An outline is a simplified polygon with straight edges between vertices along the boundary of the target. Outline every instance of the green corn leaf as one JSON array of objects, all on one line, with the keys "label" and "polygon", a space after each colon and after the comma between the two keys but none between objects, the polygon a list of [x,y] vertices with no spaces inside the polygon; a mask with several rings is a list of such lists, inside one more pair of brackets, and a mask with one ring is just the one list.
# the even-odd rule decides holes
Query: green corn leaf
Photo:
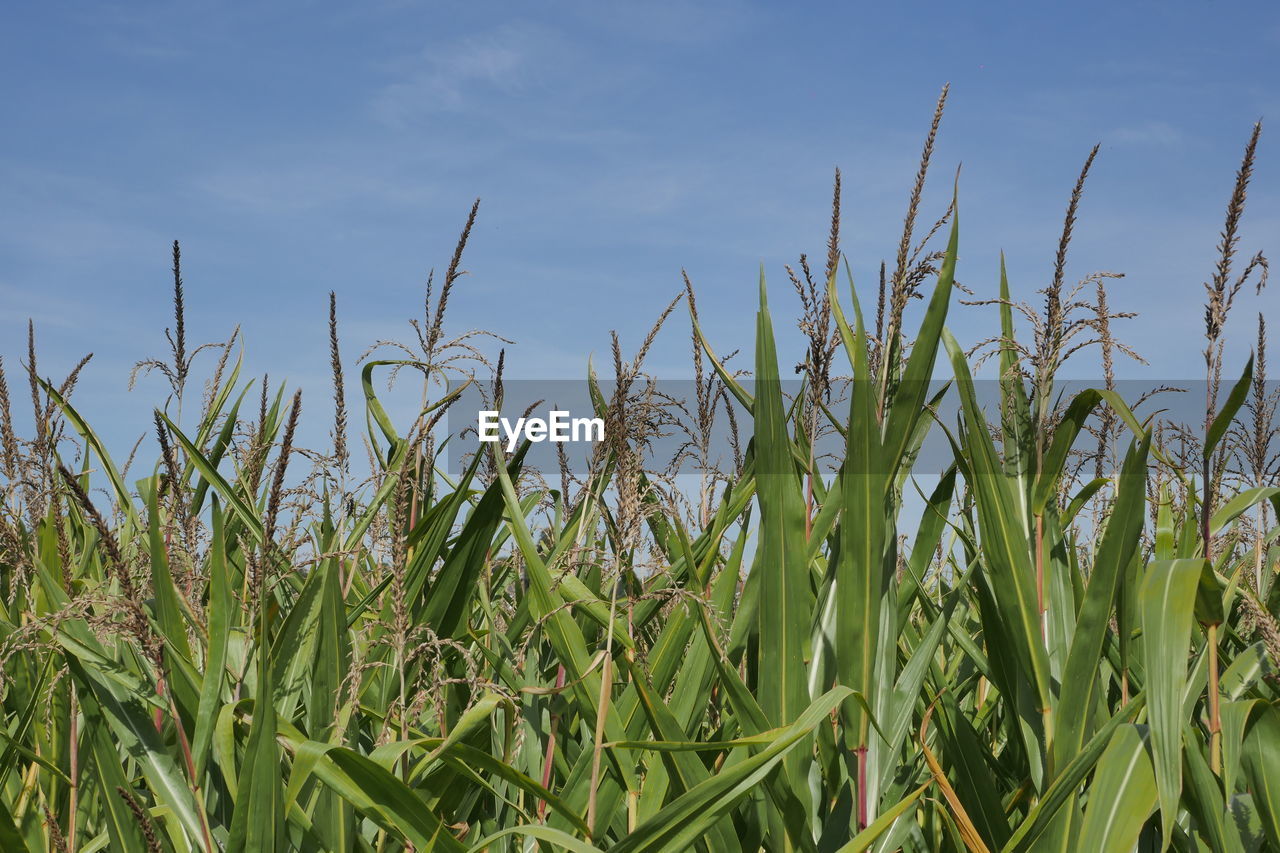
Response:
[{"label": "green corn leaf", "polygon": [[1001,325],[1001,337],[999,353],[999,377],[1001,392],[1001,419],[1005,468],[1007,474],[1021,480],[1035,477],[1035,458],[1029,398],[1025,387],[1020,355],[1017,348],[1013,318],[1013,304],[1011,299],[1004,252],[1000,253],[1000,298],[999,309]]},{"label": "green corn leaf", "polygon": [[1275,848],[1280,849],[1280,710],[1274,705],[1258,710],[1245,738],[1242,754],[1242,766],[1268,841]]},{"label": "green corn leaf", "polygon": [[529,825],[522,825],[505,829],[485,837],[468,849],[472,853],[485,853],[493,848],[494,843],[504,838],[517,835],[548,842],[554,844],[556,848],[576,853],[603,853],[600,849],[564,832],[547,826]]},{"label": "green corn leaf", "polygon": [[750,757],[697,786],[668,805],[611,849],[617,853],[636,853],[686,849],[715,824],[723,814],[756,785],[790,752],[811,735],[819,722],[853,693],[846,688],[836,688],[816,700],[766,747]]},{"label": "green corn leaf", "polygon": [[85,745],[92,765],[91,778],[97,785],[102,804],[107,833],[114,849],[129,850],[142,850],[144,843],[135,816],[119,793],[120,788],[131,792],[132,784],[125,774],[120,755],[101,707],[91,695],[80,696],[80,704],[86,726]]},{"label": "green corn leaf", "polygon": [[1165,848],[1170,842],[1170,833],[1177,816],[1177,805],[1182,787],[1182,736],[1185,719],[1182,709],[1182,696],[1187,678],[1187,660],[1196,593],[1204,562],[1196,559],[1154,561],[1149,565],[1141,592],[1144,663],[1147,676],[1148,711],[1154,767],[1160,805],[1162,830]]},{"label": "green corn leaf", "polygon": [[1100,392],[1093,390],[1086,390],[1075,396],[1055,426],[1052,440],[1036,478],[1032,499],[1032,512],[1037,515],[1043,514],[1047,505],[1058,493],[1061,479],[1072,447],[1086,421],[1102,399]]},{"label": "green corn leaf", "polygon": [[1235,821],[1226,819],[1228,815],[1219,781],[1212,772],[1205,756],[1196,742],[1200,736],[1192,729],[1188,729],[1183,736],[1187,746],[1184,750],[1184,800],[1188,811],[1194,820],[1196,830],[1212,850],[1244,850]]},{"label": "green corn leaf", "polygon": [[921,420],[927,421],[926,401],[944,331],[946,319],[953,289],[958,252],[959,230],[958,191],[953,193],[951,227],[947,248],[943,257],[936,283],[887,414],[884,433],[885,439],[887,474],[892,478],[906,458],[916,426]]},{"label": "green corn leaf", "polygon": [[302,746],[323,752],[323,756],[314,764],[316,775],[356,808],[383,826],[400,834],[423,850],[437,850],[446,853],[456,853],[466,849],[448,830],[440,820],[410,788],[388,771],[367,757],[346,748],[308,742]]},{"label": "green corn leaf", "polygon": [[237,785],[238,790],[228,845],[232,853],[266,853],[285,849],[284,824],[284,787],[281,776],[279,747],[276,741],[277,731],[273,669],[266,627],[267,605],[263,594],[258,613],[257,661],[257,698],[253,705],[252,720]]},{"label": "green corn leaf", "polygon": [[212,532],[209,563],[210,570],[209,599],[206,611],[206,639],[204,669],[192,743],[192,750],[198,778],[203,777],[209,756],[217,713],[221,703],[226,674],[225,670],[232,619],[232,601],[227,575],[228,569],[225,554],[223,515],[216,499],[212,507]]},{"label": "green corn leaf", "polygon": [[1252,381],[1254,359],[1251,355],[1240,378],[1232,388],[1225,403],[1213,419],[1206,433],[1202,455],[1204,459],[1210,459],[1219,442],[1225,434],[1248,395]]},{"label": "green corn leaf", "polygon": [[1090,797],[1077,849],[1096,851],[1125,851],[1134,849],[1147,818],[1155,808],[1157,801],[1155,775],[1146,743],[1138,727],[1126,724],[1116,731],[1098,763],[1094,784],[1090,786]]},{"label": "green corn leaf", "polygon": [[1117,597],[1125,570],[1139,548],[1146,497],[1146,469],[1151,440],[1148,436],[1132,446],[1126,456],[1117,484],[1117,492],[1090,576],[1084,599],[1078,614],[1072,643],[1063,674],[1059,706],[1068,710],[1059,716],[1059,724],[1054,743],[1055,766],[1064,767],[1079,751],[1088,735],[1100,685],[1099,667],[1112,609]]},{"label": "green corn leaf", "polygon": [[1280,487],[1260,487],[1246,490],[1234,496],[1228,500],[1212,514],[1210,525],[1211,531],[1215,536],[1222,532],[1230,523],[1253,507],[1265,501],[1270,500],[1280,495]]},{"label": "green corn leaf", "polygon": [[93,693],[116,739],[129,757],[138,762],[158,804],[169,808],[193,844],[204,838],[198,809],[191,790],[171,754],[164,744],[143,703],[133,694],[127,692],[114,680],[101,677],[90,664],[84,665],[76,658],[69,658],[68,663],[73,675]]},{"label": "green corn leaf", "polygon": [[39,378],[39,385],[59,407],[67,419],[86,444],[98,458],[115,494],[119,506],[136,530],[141,528],[131,496],[118,469],[117,469],[99,437],[78,412],[49,382]]},{"label": "green corn leaf", "polygon": [[932,780],[913,791],[909,795],[883,811],[877,819],[873,821],[846,844],[838,849],[836,853],[861,853],[871,848],[880,837],[910,808],[916,803],[926,790],[933,785]]},{"label": "green corn leaf", "polygon": [[983,547],[990,564],[994,598],[1012,642],[1012,652],[1035,691],[1039,709],[1052,708],[1052,690],[1048,659],[1043,641],[1035,588],[1035,571],[1027,544],[1028,536],[1021,510],[1010,490],[987,429],[986,419],[978,405],[970,371],[962,350],[949,331],[943,330],[944,340],[955,370],[965,421],[965,452],[972,465],[971,484],[976,500]]},{"label": "green corn leaf", "polygon": [[161,412],[160,416],[186,453],[188,458],[200,473],[232,511],[253,537],[252,544],[261,545],[264,534],[261,521],[257,513],[236,489],[232,488],[218,472],[215,467],[166,415]]},{"label": "green corn leaf", "polygon": [[[867,341],[860,307],[854,294],[855,329],[850,333],[834,290],[834,275],[828,286],[828,296],[854,370],[844,464],[840,474],[843,510],[838,528],[840,548],[835,566],[836,616],[835,642],[837,671],[841,683],[864,696],[875,696],[875,661],[879,638],[881,607],[887,596],[894,566],[886,563],[885,544],[887,475],[895,466],[894,461],[883,457],[874,386],[867,358]],[[865,750],[868,744],[868,720],[856,703],[848,703],[845,710],[847,747]]]},{"label": "green corn leaf", "polygon": [[[759,704],[774,726],[792,723],[807,704],[808,692],[805,676],[805,646],[808,639],[813,599],[807,562],[803,498],[788,436],[771,321],[762,270],[760,281],[760,305],[757,317],[756,395],[754,408],[757,494],[760,506],[761,523],[755,572],[759,572],[760,594],[769,604],[757,610],[759,641]],[[793,752],[787,763],[788,774],[796,781],[807,776],[802,755]]]},{"label": "green corn leaf", "polygon": [[[1016,828],[1004,850],[1010,853],[1039,849],[1040,838],[1053,826],[1060,826],[1058,818],[1064,805],[1071,801],[1087,774],[1094,769],[1101,756],[1110,743],[1115,731],[1132,720],[1146,705],[1145,694],[1138,694],[1095,733],[1080,752],[1063,768],[1035,805],[1030,808],[1021,824]],[[1063,845],[1059,843],[1052,846],[1061,849]]]}]

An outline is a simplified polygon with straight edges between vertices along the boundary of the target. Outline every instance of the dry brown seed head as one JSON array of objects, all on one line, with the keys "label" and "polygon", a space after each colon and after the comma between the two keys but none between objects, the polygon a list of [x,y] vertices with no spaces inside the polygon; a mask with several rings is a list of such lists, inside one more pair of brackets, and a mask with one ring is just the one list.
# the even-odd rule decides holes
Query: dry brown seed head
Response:
[{"label": "dry brown seed head", "polygon": [[837,167],[834,174],[832,208],[831,220],[828,247],[827,262],[824,279],[828,282],[836,272],[839,261],[840,253],[839,241],[841,202],[841,173]]},{"label": "dry brown seed head", "polygon": [[344,377],[339,347],[336,299],[336,293],[331,291],[329,295],[329,329],[330,361],[333,383],[333,393],[335,410],[334,433],[334,458],[339,471],[345,473],[348,467],[349,454],[347,444],[347,418],[344,389]]},{"label": "dry brown seed head", "polygon": [[891,280],[889,331],[890,336],[900,333],[901,318],[911,294],[906,281],[906,276],[915,223],[917,219],[928,170],[949,90],[949,83],[943,87],[937,102],[931,125],[924,144],[906,215],[897,255],[895,270]]}]

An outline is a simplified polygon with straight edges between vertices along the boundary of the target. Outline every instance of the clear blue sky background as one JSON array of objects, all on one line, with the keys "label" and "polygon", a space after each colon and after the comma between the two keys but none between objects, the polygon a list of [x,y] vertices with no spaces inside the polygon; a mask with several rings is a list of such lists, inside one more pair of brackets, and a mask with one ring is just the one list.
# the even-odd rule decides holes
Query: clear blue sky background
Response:
[{"label": "clear blue sky background", "polygon": [[[264,2],[11,3],[0,28],[0,90],[6,115],[0,141],[0,347],[16,394],[27,317],[36,321],[43,373],[61,373],[85,350],[97,353],[76,397],[121,454],[150,424],[149,405],[164,398],[158,377],[127,393],[128,367],[164,350],[170,240],[182,240],[191,341],[221,340],[239,322],[248,342],[247,370],[291,379],[327,410],[326,293],[337,290],[349,363],[372,340],[405,334],[429,267],[444,268],[472,198],[483,197],[480,218],[448,319],[454,331],[483,326],[514,340],[510,376],[581,377],[589,354],[606,359],[611,327],[633,347],[690,270],[710,337],[724,350],[749,343],[758,263],[766,263],[780,326],[795,303],[781,265],[805,251],[822,256],[833,166],[845,172],[845,251],[863,283],[894,249],[919,151],[939,87],[953,84],[924,211],[930,220],[944,208],[961,161],[961,279],[984,296],[993,295],[998,251],[1006,250],[1016,293],[1028,299],[1047,282],[1067,194],[1090,145],[1102,143],[1073,247],[1070,275],[1105,269],[1128,273],[1113,294],[1117,309],[1143,312],[1121,335],[1153,363],[1143,375],[1174,378],[1198,375],[1203,292],[1233,174],[1253,121],[1267,118],[1242,249],[1280,251],[1280,7],[1268,2],[882,3],[770,4],[720,0],[655,0],[646,3]],[[650,363],[657,374],[687,374],[688,322],[677,314]],[[1277,291],[1243,301],[1232,323],[1241,362],[1252,338],[1255,312],[1279,305]],[[950,325],[972,341],[993,330],[991,309],[957,308]],[[1082,359],[1073,374],[1097,370]]]}]

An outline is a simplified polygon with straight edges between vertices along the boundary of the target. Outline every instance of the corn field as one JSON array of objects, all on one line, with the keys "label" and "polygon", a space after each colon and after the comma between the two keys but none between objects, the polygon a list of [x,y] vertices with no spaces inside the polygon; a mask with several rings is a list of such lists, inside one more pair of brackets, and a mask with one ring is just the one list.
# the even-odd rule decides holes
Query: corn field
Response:
[{"label": "corn field", "polygon": [[[286,385],[244,375],[239,336],[204,351],[190,345],[176,242],[169,355],[139,365],[143,387],[165,389],[140,448],[107,448],[72,401],[79,369],[63,382],[43,377],[33,344],[21,358],[33,408],[18,427],[14,362],[0,388],[3,488],[0,504],[0,849],[7,851],[824,851],[1280,851],[1280,621],[1276,397],[1266,379],[1264,318],[1248,363],[1231,363],[1223,347],[1235,294],[1265,284],[1266,258],[1239,256],[1239,233],[1259,130],[1247,144],[1207,280],[1203,422],[1169,424],[1153,402],[1123,398],[1112,360],[1133,354],[1113,334],[1107,274],[1067,282],[1066,254],[1095,148],[1076,184],[1042,306],[1014,303],[1008,281],[956,283],[962,191],[930,230],[917,224],[941,102],[908,203],[902,239],[875,288],[853,281],[839,247],[839,174],[825,258],[790,269],[787,291],[760,282],[753,347],[740,371],[702,334],[691,282],[630,359],[615,337],[613,391],[587,378],[607,435],[582,471],[542,475],[524,465],[528,448],[476,443],[459,471],[444,470],[446,412],[458,394],[450,370],[501,380],[504,354],[490,364],[475,336],[449,337],[444,319],[476,208],[409,344],[380,346],[359,362],[360,386],[347,387],[336,300],[330,299],[333,399],[307,404]],[[688,315],[698,394],[685,404],[696,484],[676,489],[644,453],[657,408],[670,412],[642,366],[655,335]],[[798,293],[805,350],[797,381],[777,349],[774,309]],[[1105,365],[1097,387],[1064,399],[1054,378],[1067,359],[1087,350]],[[379,396],[393,372],[420,378],[423,399],[413,420],[399,424]],[[707,462],[706,430],[733,409],[742,447],[730,465]],[[979,319],[992,325],[987,344],[967,352],[947,328]],[[318,412],[330,446],[301,447],[299,423]],[[928,436],[951,448],[941,470],[916,470]],[[999,383],[999,406],[982,405],[976,383]],[[348,425],[348,397],[363,401],[363,430]]]}]

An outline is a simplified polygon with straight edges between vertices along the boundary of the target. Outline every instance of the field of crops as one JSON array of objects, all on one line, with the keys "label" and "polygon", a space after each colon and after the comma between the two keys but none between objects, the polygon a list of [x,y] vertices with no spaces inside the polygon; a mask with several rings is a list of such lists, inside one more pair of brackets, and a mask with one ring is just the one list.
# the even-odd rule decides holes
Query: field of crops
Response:
[{"label": "field of crops", "polygon": [[[1068,282],[1065,260],[1092,153],[1071,196],[1053,277],[1036,306],[1012,303],[1007,282],[955,281],[964,191],[935,224],[917,222],[938,120],[934,119],[897,246],[878,284],[852,286],[840,251],[838,175],[827,251],[761,285],[753,348],[726,367],[700,329],[692,283],[658,324],[691,328],[696,393],[679,408],[656,392],[643,366],[653,335],[630,355],[617,344],[608,384],[593,397],[607,437],[581,470],[528,472],[526,452],[486,443],[452,476],[441,463],[451,392],[440,380],[465,363],[490,382],[503,371],[447,329],[447,306],[476,209],[405,350],[382,348],[356,363],[331,300],[333,398],[315,400],[243,373],[237,338],[201,353],[189,341],[176,243],[170,356],[144,365],[143,390],[164,391],[143,449],[106,448],[74,405],[75,378],[45,378],[35,348],[4,361],[0,408],[0,850],[9,851],[850,851],[1280,851],[1280,594],[1277,590],[1277,395],[1266,379],[1264,319],[1230,315],[1236,294],[1265,284],[1266,261],[1237,245],[1258,134],[1255,128],[1231,191],[1217,258],[1206,259],[1203,404],[1194,423],[1168,423],[1154,403],[1119,394],[1112,363],[1129,352],[1113,335],[1104,276]],[[967,290],[993,300],[965,316],[991,318],[987,345],[967,353],[947,328]],[[679,483],[645,450],[655,423],[678,423],[688,432]],[[392,370],[423,387],[421,414],[400,423],[378,399]],[[1063,398],[1054,378],[1068,357],[1101,359],[1098,388]],[[806,349],[798,382],[774,335],[798,303]],[[740,452],[713,466],[707,434],[733,410]],[[951,447],[948,464],[915,471],[926,435]],[[1249,362],[1226,359],[1223,340],[1257,331]],[[300,447],[300,419],[323,422],[330,445]],[[999,383],[999,406],[982,406],[976,386]],[[814,451],[818,435],[840,448],[834,461]]]}]

